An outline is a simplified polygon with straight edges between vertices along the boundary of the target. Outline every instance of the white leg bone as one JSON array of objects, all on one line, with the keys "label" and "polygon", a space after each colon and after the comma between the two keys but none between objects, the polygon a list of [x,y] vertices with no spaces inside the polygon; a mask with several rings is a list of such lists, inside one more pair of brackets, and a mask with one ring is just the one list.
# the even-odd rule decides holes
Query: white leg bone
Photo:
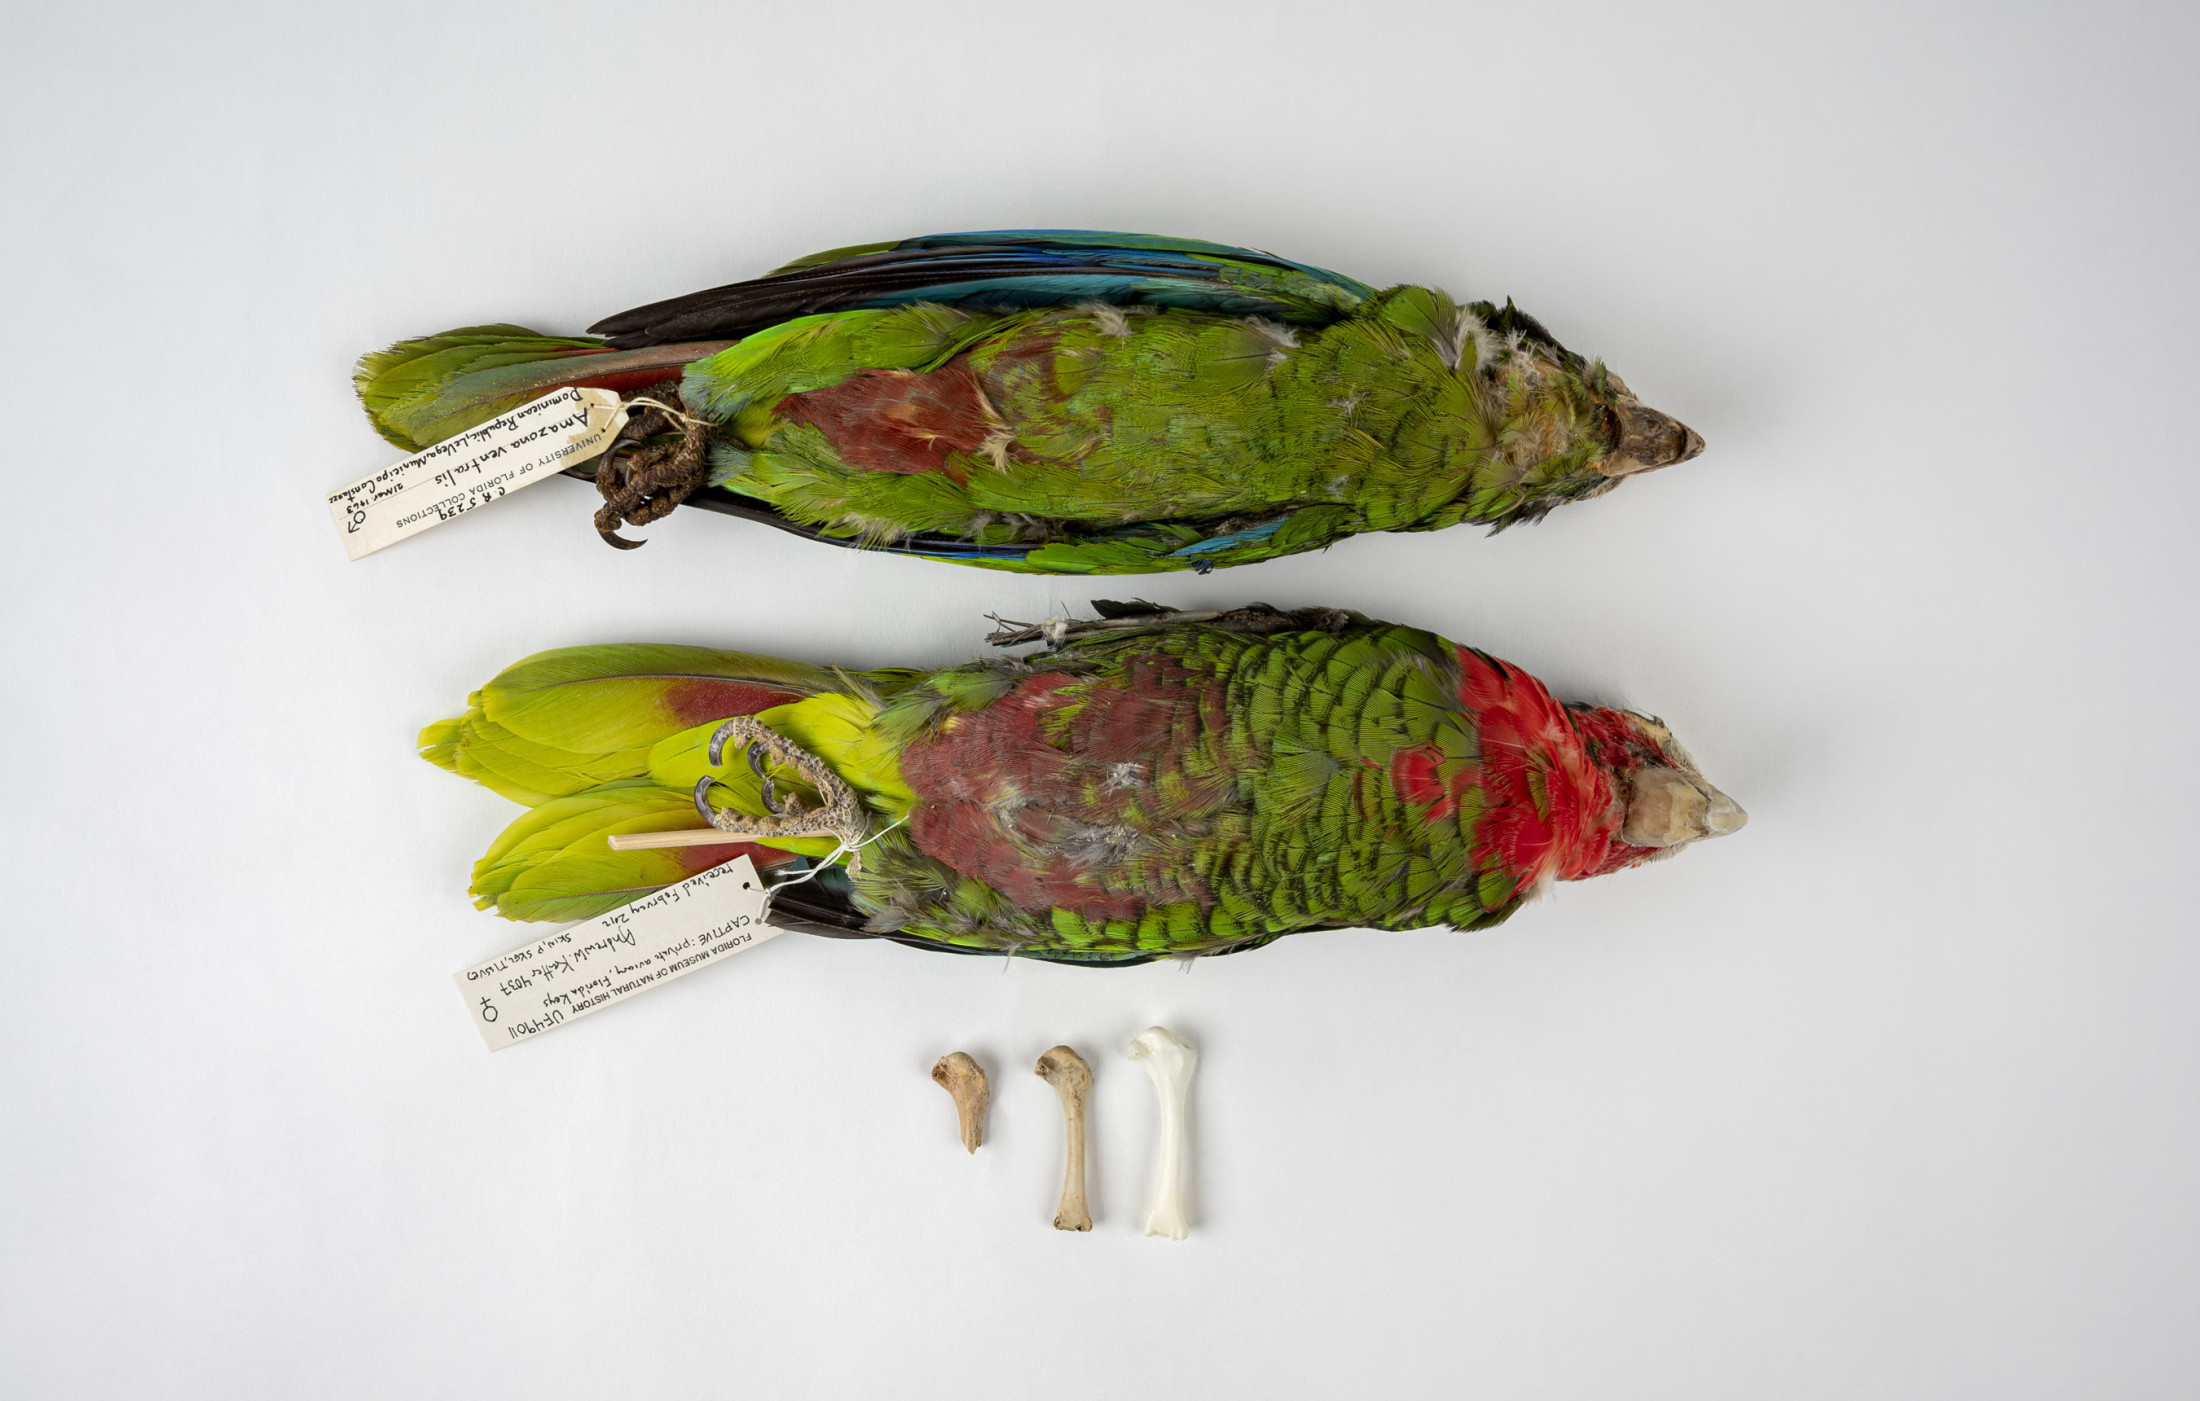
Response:
[{"label": "white leg bone", "polygon": [[1188,1093],[1197,1059],[1195,1051],[1164,1028],[1152,1026],[1131,1041],[1127,1054],[1142,1065],[1156,1088],[1161,1118],[1161,1134],[1155,1190],[1143,1234],[1178,1240],[1186,1239],[1187,1229],[1183,1211],[1181,1183]]},{"label": "white leg bone", "polygon": [[984,1140],[984,1121],[989,1102],[989,1086],[984,1072],[968,1054],[958,1051],[942,1057],[931,1070],[932,1078],[950,1093],[957,1107],[960,1138],[967,1152],[974,1154]]},{"label": "white leg bone", "polygon": [[1041,1055],[1035,1072],[1053,1086],[1059,1095],[1065,1115],[1067,1141],[1065,1179],[1059,1208],[1053,1223],[1057,1230],[1084,1232],[1092,1229],[1085,1191],[1085,1117],[1091,1079],[1089,1066],[1073,1049],[1060,1044]]}]

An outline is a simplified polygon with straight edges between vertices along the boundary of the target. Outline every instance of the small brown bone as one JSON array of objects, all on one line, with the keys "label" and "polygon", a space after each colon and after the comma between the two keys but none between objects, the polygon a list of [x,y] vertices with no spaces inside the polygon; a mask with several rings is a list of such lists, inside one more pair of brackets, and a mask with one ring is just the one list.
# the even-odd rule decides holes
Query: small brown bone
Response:
[{"label": "small brown bone", "polygon": [[1060,1044],[1045,1052],[1037,1063],[1036,1073],[1056,1089],[1065,1113],[1067,1140],[1065,1179],[1060,1206],[1052,1224],[1059,1230],[1083,1232],[1092,1230],[1085,1189],[1085,1115],[1091,1080],[1089,1065],[1071,1048]]},{"label": "small brown bone", "polygon": [[959,1051],[942,1057],[932,1068],[931,1077],[951,1094],[957,1107],[961,1141],[968,1152],[974,1154],[984,1139],[984,1122],[989,1102],[989,1087],[985,1074],[972,1057]]}]

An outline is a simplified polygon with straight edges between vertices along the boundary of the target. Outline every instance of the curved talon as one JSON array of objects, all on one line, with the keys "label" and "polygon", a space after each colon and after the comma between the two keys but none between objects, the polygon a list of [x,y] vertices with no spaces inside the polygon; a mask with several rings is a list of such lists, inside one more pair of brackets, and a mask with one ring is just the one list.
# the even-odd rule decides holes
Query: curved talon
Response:
[{"label": "curved talon", "polygon": [[[806,812],[799,799],[790,795],[782,802],[769,769],[771,743],[765,738],[749,738],[743,747],[750,767],[760,780],[762,803],[770,817],[795,818]],[[771,733],[752,717],[735,717],[721,723],[711,736],[705,752],[712,768],[724,766],[727,742],[744,730],[753,729],[767,735]],[[704,796],[708,788],[718,778],[707,776],[698,783],[696,794],[697,809],[716,826],[718,821]]]},{"label": "curved talon", "polygon": [[723,765],[725,743],[739,726],[741,717],[724,721],[713,733],[706,749],[709,764],[715,768]]},{"label": "curved talon", "polygon": [[[683,500],[707,484],[709,473],[708,448],[712,425],[671,406],[682,404],[677,391],[658,386],[654,390],[672,403],[649,402],[633,415],[604,455],[594,475],[605,504],[594,519],[599,534],[609,545],[628,550],[647,542],[624,539],[615,533],[621,525],[644,526],[666,516]],[[639,395],[626,400],[631,407]]]},{"label": "curved talon", "polygon": [[[854,789],[825,762],[779,735],[750,715],[724,720],[713,733],[706,750],[713,768],[722,767],[728,740],[744,740],[752,765],[765,779],[765,804],[771,815],[761,816],[710,806],[707,795],[716,775],[704,775],[693,791],[698,812],[716,829],[758,839],[829,835],[847,847],[849,870],[858,870],[860,857],[852,849],[863,841],[869,823]],[[781,806],[764,766],[767,758],[789,765],[824,799],[824,807],[810,811],[792,796]]]},{"label": "curved talon", "polygon": [[616,476],[618,461],[622,453],[637,445],[637,440],[623,437],[615,441],[603,457],[597,468],[596,476],[598,480],[604,479],[607,474],[612,474],[614,480],[619,480]]},{"label": "curved talon", "polygon": [[[728,831],[743,831],[744,827],[738,825],[752,820],[746,815],[730,809],[713,808],[708,799],[708,791],[718,780],[715,776],[706,774],[698,780],[694,790],[694,802],[699,814],[715,828]],[[772,817],[781,818],[801,815],[797,806],[793,811],[773,808]],[[767,792],[767,807],[771,806]]]},{"label": "curved talon", "polygon": [[766,810],[774,816],[791,815],[790,811],[779,803],[772,778],[768,770],[765,752],[759,744],[753,741],[747,747],[749,764],[760,780],[762,803]]}]

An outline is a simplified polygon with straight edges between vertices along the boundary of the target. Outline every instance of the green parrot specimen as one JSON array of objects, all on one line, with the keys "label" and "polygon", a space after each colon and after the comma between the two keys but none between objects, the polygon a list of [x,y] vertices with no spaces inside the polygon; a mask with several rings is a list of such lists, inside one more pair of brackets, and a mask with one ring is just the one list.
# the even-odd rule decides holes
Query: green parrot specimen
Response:
[{"label": "green parrot specimen", "polygon": [[545,336],[511,324],[464,328],[364,356],[355,383],[377,428],[412,452],[567,384],[614,389],[638,400],[625,432],[588,468],[606,500],[595,521],[606,541],[631,546],[616,530],[661,518],[682,500],[825,540],[1014,571],[1074,574],[1206,570],[1319,548],[1365,530],[1430,530],[1466,521],[1501,528],[1610,490],[1624,477],[1693,458],[1703,441],[1679,422],[1639,403],[1616,374],[1566,349],[1525,312],[1410,285],[1385,290],[1260,252],[1181,239],[1074,231],[1007,231],[930,236],[819,253],[760,278],[631,310],[598,323],[589,337]]},{"label": "green parrot specimen", "polygon": [[[727,651],[652,645],[565,648],[521,660],[472,695],[465,714],[422,731],[422,756],[529,806],[474,867],[475,902],[516,920],[584,920],[743,854],[788,880],[773,898],[772,922],[838,936],[887,938],[925,948],[1103,964],[1244,950],[1305,929],[1494,925],[1546,882],[1602,875],[1741,827],[1743,810],[1705,781],[1662,723],[1618,708],[1559,704],[1536,679],[1490,656],[1422,631],[1333,610],[1174,613],[1144,605],[1099,604],[1102,619],[994,634],[997,642],[1049,639],[1053,652],[931,670],[845,671]],[[681,845],[614,851],[610,837],[682,832]]]}]

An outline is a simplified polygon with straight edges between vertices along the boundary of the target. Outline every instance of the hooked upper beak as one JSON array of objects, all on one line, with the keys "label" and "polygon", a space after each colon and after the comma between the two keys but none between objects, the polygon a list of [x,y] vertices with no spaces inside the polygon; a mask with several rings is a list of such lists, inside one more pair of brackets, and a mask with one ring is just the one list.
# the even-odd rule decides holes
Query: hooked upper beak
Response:
[{"label": "hooked upper beak", "polygon": [[1704,838],[1728,835],[1746,825],[1747,814],[1734,800],[1697,777],[1666,767],[1647,767],[1636,771],[1630,778],[1626,814],[1619,836],[1628,845],[1653,848],[1673,847]]},{"label": "hooked upper beak", "polygon": [[1700,435],[1670,416],[1639,404],[1625,403],[1612,408],[1619,427],[1613,452],[1598,468],[1606,477],[1619,477],[1653,470],[1694,459],[1706,446]]}]

